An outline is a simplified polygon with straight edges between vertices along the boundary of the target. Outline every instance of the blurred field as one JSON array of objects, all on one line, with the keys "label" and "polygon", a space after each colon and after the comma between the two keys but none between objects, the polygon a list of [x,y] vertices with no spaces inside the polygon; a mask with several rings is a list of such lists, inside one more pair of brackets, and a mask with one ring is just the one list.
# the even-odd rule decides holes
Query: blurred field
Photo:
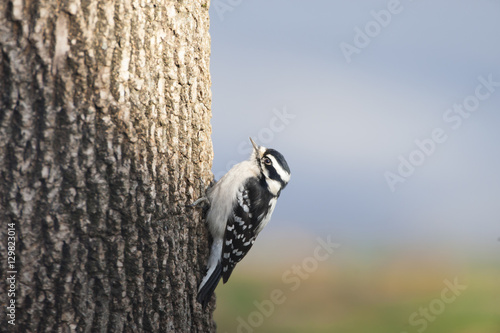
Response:
[{"label": "blurred field", "polygon": [[[402,256],[383,261],[362,263],[358,260],[353,264],[348,260],[331,260],[320,262],[317,269],[311,272],[307,278],[300,279],[300,284],[296,290],[291,290],[294,284],[282,279],[283,275],[294,263],[281,263],[263,268],[255,264],[239,265],[226,285],[220,285],[217,290],[217,308],[215,316],[219,332],[275,332],[292,333],[296,332],[387,333],[417,332],[436,333],[500,333],[500,267],[499,262],[463,264],[455,264],[430,257],[419,258]],[[448,303],[442,300],[443,290],[447,288],[445,279],[452,283],[455,279],[467,289],[458,292],[454,300]],[[270,293],[276,289],[282,290],[284,303],[270,306]],[[455,296],[449,291],[444,291],[444,297]],[[267,305],[260,311],[255,303]],[[428,319],[419,311],[427,311]],[[409,320],[413,313],[413,325]]]}]

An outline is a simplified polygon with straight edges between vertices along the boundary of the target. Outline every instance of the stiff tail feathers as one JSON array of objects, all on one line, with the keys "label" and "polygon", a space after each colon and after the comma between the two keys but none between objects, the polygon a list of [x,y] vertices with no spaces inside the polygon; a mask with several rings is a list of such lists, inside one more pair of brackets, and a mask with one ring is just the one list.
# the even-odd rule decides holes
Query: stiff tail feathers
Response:
[{"label": "stiff tail feathers", "polygon": [[200,285],[197,297],[197,301],[201,303],[204,309],[205,309],[221,278],[222,272],[222,266],[220,262],[219,262],[209,277],[205,277]]}]

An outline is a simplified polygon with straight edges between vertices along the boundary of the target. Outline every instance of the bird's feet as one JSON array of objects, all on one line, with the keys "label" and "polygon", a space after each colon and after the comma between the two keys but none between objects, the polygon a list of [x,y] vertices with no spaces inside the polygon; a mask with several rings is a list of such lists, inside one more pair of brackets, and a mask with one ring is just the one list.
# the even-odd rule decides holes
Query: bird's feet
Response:
[{"label": "bird's feet", "polygon": [[207,196],[207,190],[213,186],[213,182],[212,180],[207,188],[202,178],[201,177],[199,178],[200,182],[200,189],[201,197],[190,204],[187,204],[186,207],[188,207],[192,208],[196,207],[200,204],[203,203],[210,206],[210,202]]}]

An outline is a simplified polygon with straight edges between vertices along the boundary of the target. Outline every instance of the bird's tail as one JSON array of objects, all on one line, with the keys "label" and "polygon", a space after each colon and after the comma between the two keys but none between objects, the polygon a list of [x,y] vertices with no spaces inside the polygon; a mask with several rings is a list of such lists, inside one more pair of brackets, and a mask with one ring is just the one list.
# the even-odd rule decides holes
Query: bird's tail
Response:
[{"label": "bird's tail", "polygon": [[202,305],[205,309],[212,296],[221,278],[222,270],[222,266],[219,261],[216,266],[209,269],[206,275],[200,284],[198,291],[197,299],[198,303],[199,301]]}]

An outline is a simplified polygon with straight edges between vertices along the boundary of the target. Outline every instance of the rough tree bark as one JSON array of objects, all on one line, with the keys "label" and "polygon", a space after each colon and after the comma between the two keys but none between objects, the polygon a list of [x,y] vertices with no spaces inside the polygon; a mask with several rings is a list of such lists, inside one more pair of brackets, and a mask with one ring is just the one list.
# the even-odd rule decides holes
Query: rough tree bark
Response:
[{"label": "rough tree bark", "polygon": [[[213,304],[204,312],[196,301],[196,291],[208,252],[208,235],[198,210],[183,207],[198,197],[200,178],[209,183],[212,162],[209,58],[210,50],[208,0],[179,1],[137,0],[100,1],[96,0],[0,0],[0,240],[1,332],[6,328],[20,332],[207,332],[216,330],[212,318]],[[15,234],[15,265],[8,267],[8,233]],[[6,306],[15,299],[15,326],[7,323],[11,318]],[[15,279],[15,296],[7,296],[12,280],[7,280],[12,274]]]}]

